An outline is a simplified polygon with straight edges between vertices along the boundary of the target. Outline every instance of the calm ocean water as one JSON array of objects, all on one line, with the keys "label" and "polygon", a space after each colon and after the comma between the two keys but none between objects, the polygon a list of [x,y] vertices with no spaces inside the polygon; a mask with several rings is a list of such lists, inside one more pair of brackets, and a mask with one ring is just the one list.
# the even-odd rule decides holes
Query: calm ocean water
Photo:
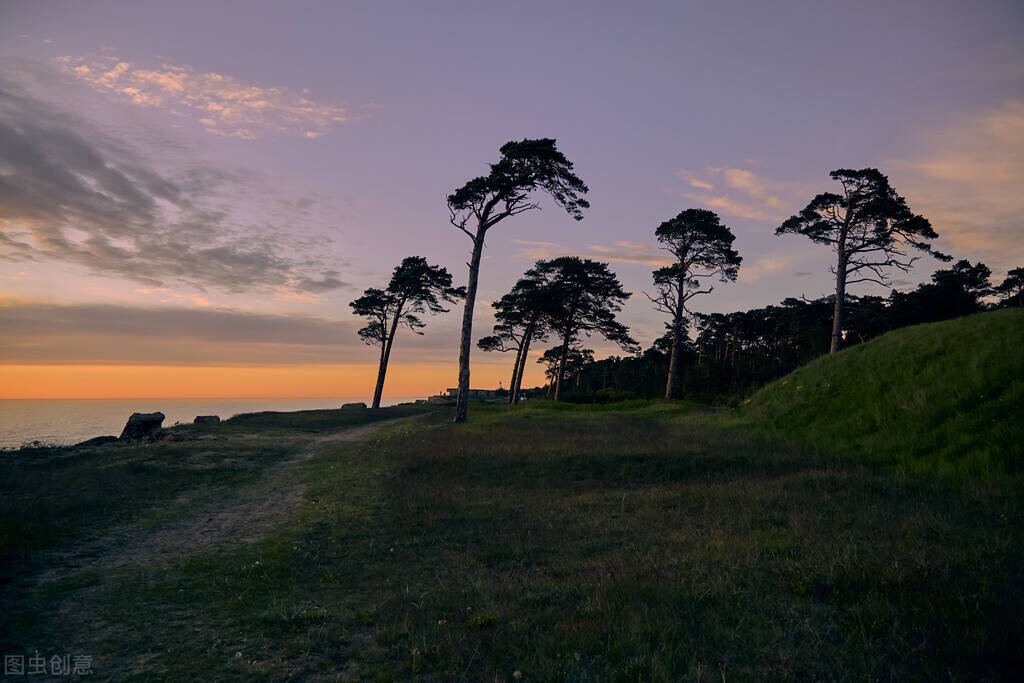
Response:
[{"label": "calm ocean water", "polygon": [[[119,435],[132,412],[161,412],[165,414],[164,426],[171,426],[176,422],[191,423],[196,415],[218,415],[224,420],[236,414],[263,411],[294,411],[316,409],[337,409],[344,402],[369,401],[365,398],[257,399],[98,399],[82,400],[62,399],[58,400],[42,399],[27,400],[15,399],[0,399],[0,448],[16,448],[27,442],[37,440],[49,444],[72,444],[100,435]],[[382,406],[416,400],[406,396],[382,400]]]}]

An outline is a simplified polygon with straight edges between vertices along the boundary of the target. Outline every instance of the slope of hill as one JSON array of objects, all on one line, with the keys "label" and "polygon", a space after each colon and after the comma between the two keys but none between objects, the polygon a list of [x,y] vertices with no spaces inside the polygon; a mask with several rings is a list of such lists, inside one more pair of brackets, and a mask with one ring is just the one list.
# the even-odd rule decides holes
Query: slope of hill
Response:
[{"label": "slope of hill", "polygon": [[1001,310],[948,321],[899,329],[872,341],[817,360],[759,391],[749,400],[747,413],[771,431],[801,443],[870,461],[898,463],[911,469],[950,473],[1016,473],[1024,466],[1024,348],[1019,340],[1024,330],[1024,310]]}]

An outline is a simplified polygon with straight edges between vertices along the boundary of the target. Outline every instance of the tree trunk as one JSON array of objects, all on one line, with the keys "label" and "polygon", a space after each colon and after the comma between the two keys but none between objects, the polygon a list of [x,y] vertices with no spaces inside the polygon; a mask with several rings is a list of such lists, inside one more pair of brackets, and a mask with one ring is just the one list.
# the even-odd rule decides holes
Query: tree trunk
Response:
[{"label": "tree trunk", "polygon": [[386,341],[382,343],[377,378],[371,407],[375,409],[379,407],[386,372],[387,358],[386,353],[389,346]]},{"label": "tree trunk", "polygon": [[521,341],[514,361],[512,376],[510,381],[509,392],[507,403],[511,405],[515,403],[515,390],[518,374],[520,371],[520,360],[523,354],[523,345]]},{"label": "tree trunk", "polygon": [[383,345],[377,379],[371,407],[377,410],[380,406],[386,373],[392,346],[397,330],[405,300],[402,300],[396,310],[393,319],[385,344]]},{"label": "tree trunk", "polygon": [[841,346],[843,325],[847,259],[845,252],[845,234],[839,240],[839,257],[836,275],[836,285],[833,320],[829,354],[837,352]]},{"label": "tree trunk", "polygon": [[470,261],[461,337],[459,360],[458,392],[454,422],[459,423],[466,422],[468,415],[468,404],[470,384],[470,357],[474,308],[478,282],[478,275],[484,241],[484,234],[485,230],[481,227],[474,238],[474,244]]},{"label": "tree trunk", "polygon": [[554,398],[555,402],[560,400],[560,390],[565,375],[566,367],[566,361],[570,344],[571,335],[567,332],[564,338],[559,360],[555,384]]},{"label": "tree trunk", "polygon": [[665,399],[671,400],[674,396],[675,383],[678,370],[678,336],[673,328],[668,371],[664,395]]},{"label": "tree trunk", "polygon": [[[671,400],[674,396],[675,386],[678,374],[679,356],[679,349],[681,337],[682,315],[682,307],[680,304],[674,312],[671,331],[671,346],[668,373],[665,392],[665,398]],[[679,294],[682,299],[682,289]]]},{"label": "tree trunk", "polygon": [[520,353],[511,402],[514,405],[518,403],[520,399],[522,379],[525,373],[525,369],[530,345],[532,341],[532,337],[535,327],[535,322],[531,322],[526,329],[520,347]]}]

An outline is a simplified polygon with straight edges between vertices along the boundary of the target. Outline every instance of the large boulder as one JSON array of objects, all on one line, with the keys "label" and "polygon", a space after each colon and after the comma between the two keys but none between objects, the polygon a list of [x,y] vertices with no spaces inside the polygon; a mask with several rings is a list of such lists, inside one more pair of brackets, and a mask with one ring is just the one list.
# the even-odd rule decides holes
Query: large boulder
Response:
[{"label": "large boulder", "polygon": [[159,431],[165,418],[164,414],[160,412],[152,413],[133,413],[128,420],[119,438],[120,441],[136,441],[155,437]]},{"label": "large boulder", "polygon": [[351,403],[346,403],[341,406],[341,410],[366,409],[368,405],[364,402],[355,402]]},{"label": "large boulder", "polygon": [[221,422],[220,418],[216,415],[201,415],[195,417],[194,424],[215,424]]}]

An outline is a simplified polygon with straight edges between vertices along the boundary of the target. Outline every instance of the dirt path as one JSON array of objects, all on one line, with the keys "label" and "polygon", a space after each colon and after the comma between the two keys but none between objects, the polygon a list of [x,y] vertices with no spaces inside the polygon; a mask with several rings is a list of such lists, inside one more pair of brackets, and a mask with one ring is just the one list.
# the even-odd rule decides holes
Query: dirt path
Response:
[{"label": "dirt path", "polygon": [[385,421],[313,437],[292,456],[268,468],[257,481],[233,490],[229,500],[210,498],[207,490],[197,489],[163,505],[165,509],[183,507],[189,510],[186,516],[150,529],[141,529],[137,523],[123,524],[57,553],[46,562],[46,568],[36,576],[39,584],[60,580],[75,572],[87,569],[94,570],[168,561],[187,555],[201,554],[221,545],[252,543],[262,537],[302,503],[305,486],[298,465],[321,453],[332,444],[361,440],[395,421]]}]

